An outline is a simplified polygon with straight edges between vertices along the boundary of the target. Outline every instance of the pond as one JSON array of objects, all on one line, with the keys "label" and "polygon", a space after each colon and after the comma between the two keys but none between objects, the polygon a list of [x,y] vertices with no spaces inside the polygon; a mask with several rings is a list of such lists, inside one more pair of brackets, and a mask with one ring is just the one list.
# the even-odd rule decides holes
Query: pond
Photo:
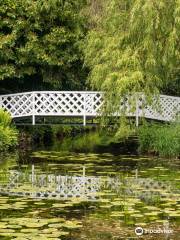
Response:
[{"label": "pond", "polygon": [[60,146],[55,148],[47,149],[41,149],[28,155],[13,154],[1,157],[0,166],[0,239],[6,240],[11,239],[42,239],[83,240],[138,239],[178,239],[179,235],[180,211],[180,169],[179,161],[175,159],[171,160],[134,155],[129,153],[114,154],[106,149],[100,153],[91,151],[85,152],[62,151]]}]

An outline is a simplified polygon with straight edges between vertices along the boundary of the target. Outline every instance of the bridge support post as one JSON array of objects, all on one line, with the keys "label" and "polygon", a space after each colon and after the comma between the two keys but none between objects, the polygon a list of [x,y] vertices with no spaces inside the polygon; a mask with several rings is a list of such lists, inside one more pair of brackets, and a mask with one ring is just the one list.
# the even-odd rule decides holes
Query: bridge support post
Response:
[{"label": "bridge support post", "polygon": [[32,96],[32,125],[35,125],[35,94],[33,91]]},{"label": "bridge support post", "polygon": [[35,125],[35,115],[33,115],[32,118],[32,125]]},{"label": "bridge support post", "polygon": [[84,109],[83,122],[83,126],[86,126],[86,94],[84,94]]},{"label": "bridge support post", "polygon": [[2,97],[0,95],[0,109],[2,106]]},{"label": "bridge support post", "polygon": [[83,118],[83,126],[86,126],[86,115],[84,115]]},{"label": "bridge support post", "polygon": [[139,125],[139,118],[136,112],[136,127],[140,126]]},{"label": "bridge support post", "polygon": [[139,98],[137,93],[136,95],[136,127],[140,126],[139,125]]}]

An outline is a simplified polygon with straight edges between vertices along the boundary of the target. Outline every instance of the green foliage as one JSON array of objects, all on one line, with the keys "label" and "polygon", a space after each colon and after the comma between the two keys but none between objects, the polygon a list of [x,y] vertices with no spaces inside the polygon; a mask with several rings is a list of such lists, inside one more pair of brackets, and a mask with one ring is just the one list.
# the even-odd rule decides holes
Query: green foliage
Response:
[{"label": "green foliage", "polygon": [[153,152],[157,153],[161,156],[168,157],[178,157],[180,154],[180,124],[176,123],[178,124],[164,125],[156,124],[152,125],[148,124],[145,124],[141,127],[140,128],[138,132],[139,138],[140,148],[139,148],[141,152]]},{"label": "green foliage", "polygon": [[125,126],[120,126],[117,131],[114,138],[118,140],[124,140],[124,141],[128,139],[134,132],[134,129],[130,129],[132,128],[128,125],[123,125]]},{"label": "green foliage", "polygon": [[4,111],[0,109],[0,151],[4,151],[16,146],[17,145],[18,137],[18,133],[16,129],[10,125],[11,123],[11,117],[9,113],[5,112]]},{"label": "green foliage", "polygon": [[[179,76],[180,44],[179,46],[180,30],[180,0],[167,1],[161,0],[157,1],[131,0],[106,0],[102,6],[102,10],[100,14],[97,23],[87,36],[87,40],[84,48],[86,64],[90,67],[91,70],[89,78],[91,85],[96,89],[105,91],[110,110],[114,111],[115,106],[119,107],[119,101],[122,96],[136,92],[142,91],[149,95],[163,90],[167,92],[167,87],[178,83]],[[175,89],[179,88],[178,84]]]},{"label": "green foliage", "polygon": [[14,128],[8,127],[4,128],[4,127],[0,125],[0,151],[8,150],[9,149],[16,146],[17,144],[17,132]]},{"label": "green foliage", "polygon": [[91,29],[95,27],[100,23],[102,16],[104,7],[106,7],[106,2],[107,4],[108,0],[87,0],[87,3],[83,10],[84,15],[87,17],[88,28]]},{"label": "green foliage", "polygon": [[117,125],[116,129],[114,129],[115,133],[114,138],[115,141],[123,141],[121,140],[125,141],[131,136],[135,134],[135,130],[133,125],[129,123],[126,122],[126,120],[121,120],[120,125]]},{"label": "green foliage", "polygon": [[[85,79],[85,73],[81,66],[82,64],[82,54],[79,47],[81,40],[84,36],[85,30],[84,23],[85,23],[84,19],[79,12],[84,5],[85,0],[65,0],[19,0],[15,1],[7,0],[2,0],[0,6],[0,17],[1,15],[0,28],[0,80],[14,79],[18,79],[22,80],[34,77],[39,78],[52,83],[59,88],[61,88],[65,86],[70,89],[73,87],[79,88]],[[83,79],[81,83],[80,79]]]},{"label": "green foliage", "polygon": [[76,131],[78,131],[76,132],[80,131],[81,127],[80,126],[74,127],[76,126],[73,126],[59,125],[56,125],[52,126],[52,131],[55,139],[56,138],[63,138],[65,136],[71,136],[72,133]]},{"label": "green foliage", "polygon": [[5,128],[6,127],[8,127],[11,123],[12,119],[9,113],[5,111],[2,109],[0,109],[0,125]]}]

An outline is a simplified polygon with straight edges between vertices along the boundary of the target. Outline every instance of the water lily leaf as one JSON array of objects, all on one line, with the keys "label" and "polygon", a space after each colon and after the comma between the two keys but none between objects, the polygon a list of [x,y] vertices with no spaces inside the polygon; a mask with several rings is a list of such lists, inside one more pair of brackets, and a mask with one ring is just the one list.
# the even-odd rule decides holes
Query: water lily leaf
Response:
[{"label": "water lily leaf", "polygon": [[28,229],[21,229],[21,232],[24,233],[37,233],[38,231],[38,229],[30,228],[26,228]]}]

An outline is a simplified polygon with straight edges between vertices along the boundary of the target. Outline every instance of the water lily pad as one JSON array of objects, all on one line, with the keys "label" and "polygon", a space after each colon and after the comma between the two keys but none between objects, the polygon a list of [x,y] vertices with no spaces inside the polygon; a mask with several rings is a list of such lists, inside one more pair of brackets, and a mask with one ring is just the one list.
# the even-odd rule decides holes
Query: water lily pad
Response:
[{"label": "water lily pad", "polygon": [[14,233],[16,231],[12,229],[0,229],[0,234],[3,233]]},{"label": "water lily pad", "polygon": [[77,229],[82,227],[82,226],[81,222],[75,221],[66,221],[63,225],[63,227],[70,229]]},{"label": "water lily pad", "polygon": [[100,208],[109,209],[113,206],[111,204],[107,204],[105,205],[100,205]]},{"label": "water lily pad", "polygon": [[0,229],[4,229],[8,228],[7,223],[5,222],[0,222]]},{"label": "water lily pad", "polygon": [[158,207],[150,206],[144,206],[144,208],[148,210],[155,211],[160,210]]},{"label": "water lily pad", "polygon": [[124,217],[124,212],[114,211],[112,211],[110,215],[112,217]]},{"label": "water lily pad", "polygon": [[139,213],[135,214],[132,214],[131,217],[136,218],[140,218],[145,217],[141,214],[137,214]]},{"label": "water lily pad", "polygon": [[169,213],[169,217],[176,218],[180,218],[180,213],[178,212],[171,212],[173,213]]},{"label": "water lily pad", "polygon": [[62,218],[56,217],[58,218],[53,218],[49,219],[51,218],[47,219],[47,223],[54,223],[65,222],[65,220],[66,219]]},{"label": "water lily pad", "polygon": [[147,225],[147,223],[143,222],[139,223],[135,223],[135,226],[142,227]]},{"label": "water lily pad", "polygon": [[23,227],[19,225],[15,225],[9,224],[6,226],[10,229],[19,229]]},{"label": "water lily pad", "polygon": [[[42,233],[50,233],[57,232],[59,230],[56,228],[51,227],[46,229],[41,230]],[[48,224],[48,226],[49,226],[49,225]]]},{"label": "water lily pad", "polygon": [[48,225],[49,228],[62,228],[62,227],[64,223],[55,223],[53,224],[54,223]]},{"label": "water lily pad", "polygon": [[21,232],[24,233],[37,233],[38,231],[38,229],[34,228],[28,228],[24,229],[21,229]]},{"label": "water lily pad", "polygon": [[124,205],[122,201],[117,202],[119,201],[115,201],[110,203],[114,206],[120,206]]},{"label": "water lily pad", "polygon": [[0,207],[0,211],[1,210],[11,209],[13,207],[9,204],[4,204],[2,205],[1,203]]},{"label": "water lily pad", "polygon": [[144,213],[145,216],[155,216],[159,214],[160,214],[160,212],[154,211],[148,213]]}]

